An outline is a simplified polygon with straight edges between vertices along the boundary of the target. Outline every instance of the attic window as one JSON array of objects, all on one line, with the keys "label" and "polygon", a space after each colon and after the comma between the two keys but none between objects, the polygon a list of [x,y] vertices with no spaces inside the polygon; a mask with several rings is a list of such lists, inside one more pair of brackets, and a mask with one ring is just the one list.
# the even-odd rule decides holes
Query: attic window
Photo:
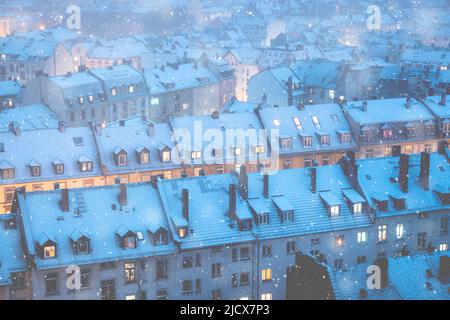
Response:
[{"label": "attic window", "polygon": [[46,259],[51,259],[56,257],[56,245],[52,244],[51,245],[47,245],[43,247],[43,258]]},{"label": "attic window", "polygon": [[121,166],[126,166],[127,164],[127,152],[122,149],[118,147],[116,147],[113,152],[115,157],[116,165]]},{"label": "attic window", "polygon": [[192,160],[199,159],[202,157],[202,152],[200,151],[192,151],[191,154],[191,158]]},{"label": "attic window", "polygon": [[292,138],[290,137],[284,137],[280,138],[280,147],[283,149],[290,149],[292,146]]},{"label": "attic window", "polygon": [[154,235],[155,239],[155,245],[166,245],[168,242],[167,231],[161,229]]},{"label": "attic window", "polygon": [[136,247],[136,236],[131,234],[129,235],[124,236],[122,242],[124,250],[125,249],[135,249]]},{"label": "attic window", "polygon": [[31,175],[35,177],[42,175],[41,174],[41,168],[40,164],[35,161],[33,161],[30,163]]},{"label": "attic window", "polygon": [[384,139],[389,140],[393,138],[394,137],[393,130],[391,129],[384,129],[383,131],[383,135]]},{"label": "attic window", "polygon": [[329,207],[329,213],[331,217],[339,216],[340,214],[340,206],[338,205],[334,205]]},{"label": "attic window", "polygon": [[321,135],[320,138],[321,144],[324,145],[329,145],[330,143],[330,136],[328,135]]},{"label": "attic window", "polygon": [[114,86],[111,90],[111,92],[112,96],[116,96],[117,94],[117,88],[115,87]]},{"label": "attic window", "polygon": [[78,161],[80,171],[85,172],[89,172],[93,170],[93,163],[91,159],[84,155],[80,156],[80,157]]},{"label": "attic window", "polygon": [[296,127],[299,131],[303,130],[303,127],[298,117],[294,117],[293,120]]},{"label": "attic window", "polygon": [[139,163],[139,164],[144,165],[149,163],[150,161],[150,155],[149,151],[145,148],[142,148],[137,150],[137,155]]},{"label": "attic window", "polygon": [[179,228],[178,230],[178,234],[179,238],[185,238],[187,235],[187,229],[185,228]]},{"label": "attic window", "polygon": [[85,236],[83,236],[74,242],[75,250],[75,252],[77,255],[88,254],[90,253],[90,240]]},{"label": "attic window", "polygon": [[135,89],[134,85],[130,85],[129,88],[129,93],[134,93]]},{"label": "attic window", "polygon": [[276,126],[280,126],[280,120],[278,119],[273,119],[273,124]]},{"label": "attic window", "polygon": [[312,121],[317,130],[321,130],[321,125],[319,120],[317,116],[312,116]]},{"label": "attic window", "polygon": [[75,146],[84,146],[84,144],[83,137],[73,137],[73,139]]}]

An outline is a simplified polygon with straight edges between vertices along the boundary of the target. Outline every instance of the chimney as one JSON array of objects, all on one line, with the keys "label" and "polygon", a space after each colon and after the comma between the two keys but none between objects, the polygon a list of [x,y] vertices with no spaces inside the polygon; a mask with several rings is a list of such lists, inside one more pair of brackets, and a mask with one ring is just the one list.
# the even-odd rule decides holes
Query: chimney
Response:
[{"label": "chimney", "polygon": [[229,187],[229,209],[228,214],[230,218],[230,219],[234,220],[236,217],[236,185],[234,184],[230,184]]},{"label": "chimney", "polygon": [[120,184],[119,200],[119,204],[122,206],[126,206],[127,204],[127,188],[126,184],[122,183],[123,184]]},{"label": "chimney", "polygon": [[69,193],[68,189],[61,189],[61,198],[59,202],[60,207],[63,212],[68,212],[69,210]]},{"label": "chimney", "polygon": [[268,198],[269,196],[269,175],[266,173],[264,173],[263,178],[263,194],[264,198]]},{"label": "chimney", "polygon": [[363,101],[363,102],[361,106],[361,111],[366,112],[367,112],[368,104],[368,102],[367,101]]},{"label": "chimney", "polygon": [[288,106],[292,106],[293,104],[293,80],[291,75],[288,79],[287,83],[288,95]]},{"label": "chimney", "polygon": [[420,170],[420,180],[423,187],[427,192],[429,189],[429,184],[430,164],[430,154],[427,152],[423,152],[421,153]]},{"label": "chimney", "polygon": [[20,136],[20,126],[16,123],[12,121],[10,122],[9,123],[9,130],[15,134],[16,136]]},{"label": "chimney", "polygon": [[219,115],[220,117],[219,111],[215,110],[211,113],[212,120],[213,119],[219,119]]},{"label": "chimney", "polygon": [[263,105],[267,103],[267,95],[265,92],[262,96],[261,100],[261,104]]},{"label": "chimney", "polygon": [[380,278],[381,289],[386,289],[389,283],[388,270],[388,259],[385,257],[381,257],[377,259],[376,258],[375,265],[376,265],[380,268],[380,272],[381,280]]},{"label": "chimney", "polygon": [[149,123],[147,129],[147,135],[150,137],[154,137],[155,133],[154,123],[153,125],[153,123]]},{"label": "chimney", "polygon": [[62,134],[65,130],[65,125],[64,121],[59,121],[58,124],[58,129]]},{"label": "chimney", "polygon": [[248,198],[248,176],[247,174],[245,165],[241,165],[240,169],[239,178],[239,192],[242,198],[242,199],[247,200]]},{"label": "chimney", "polygon": [[439,104],[439,105],[444,106],[446,106],[446,95],[444,92],[441,96],[441,98]]},{"label": "chimney", "polygon": [[450,257],[444,255],[440,257],[439,270],[439,277],[440,281],[444,284],[448,284],[449,283],[450,273]]},{"label": "chimney", "polygon": [[188,222],[189,220],[189,190],[187,189],[182,189],[182,215]]},{"label": "chimney", "polygon": [[317,169],[316,167],[312,167],[310,168],[311,186],[311,191],[312,193],[316,193],[317,191]]},{"label": "chimney", "polygon": [[405,154],[401,154],[400,156],[399,169],[399,181],[400,187],[403,192],[408,192],[409,169],[409,155]]},{"label": "chimney", "polygon": [[406,102],[405,107],[408,109],[412,108],[411,107],[411,102],[412,104],[411,97],[408,96],[406,99]]}]

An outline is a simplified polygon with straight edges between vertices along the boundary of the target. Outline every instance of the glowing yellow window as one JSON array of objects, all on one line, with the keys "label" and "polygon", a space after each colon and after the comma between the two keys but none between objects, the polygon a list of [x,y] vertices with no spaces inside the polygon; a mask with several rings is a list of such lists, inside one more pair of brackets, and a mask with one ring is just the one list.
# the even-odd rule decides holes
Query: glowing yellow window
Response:
[{"label": "glowing yellow window", "polygon": [[272,279],[272,270],[269,268],[265,269],[263,269],[262,272],[262,281],[271,281]]},{"label": "glowing yellow window", "polygon": [[54,246],[48,246],[44,247],[44,257],[45,259],[52,258],[56,257],[56,247]]}]

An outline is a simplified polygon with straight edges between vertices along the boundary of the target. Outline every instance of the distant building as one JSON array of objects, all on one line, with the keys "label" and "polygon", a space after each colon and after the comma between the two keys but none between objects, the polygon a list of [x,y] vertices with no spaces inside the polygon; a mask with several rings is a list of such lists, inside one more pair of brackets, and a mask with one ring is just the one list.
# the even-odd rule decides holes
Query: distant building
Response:
[{"label": "distant building", "polygon": [[0,81],[0,109],[5,109],[14,107],[20,103],[22,96],[24,87],[16,81]]}]

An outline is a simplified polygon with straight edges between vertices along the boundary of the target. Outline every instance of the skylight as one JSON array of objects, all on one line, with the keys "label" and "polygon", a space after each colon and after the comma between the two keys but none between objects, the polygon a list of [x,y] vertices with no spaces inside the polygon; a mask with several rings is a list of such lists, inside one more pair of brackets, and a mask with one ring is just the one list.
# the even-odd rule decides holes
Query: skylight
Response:
[{"label": "skylight", "polygon": [[298,117],[294,117],[293,119],[294,123],[298,130],[302,130],[303,128],[301,123]]},{"label": "skylight", "polygon": [[313,123],[317,130],[321,130],[321,125],[319,120],[317,116],[312,116],[312,119]]}]

